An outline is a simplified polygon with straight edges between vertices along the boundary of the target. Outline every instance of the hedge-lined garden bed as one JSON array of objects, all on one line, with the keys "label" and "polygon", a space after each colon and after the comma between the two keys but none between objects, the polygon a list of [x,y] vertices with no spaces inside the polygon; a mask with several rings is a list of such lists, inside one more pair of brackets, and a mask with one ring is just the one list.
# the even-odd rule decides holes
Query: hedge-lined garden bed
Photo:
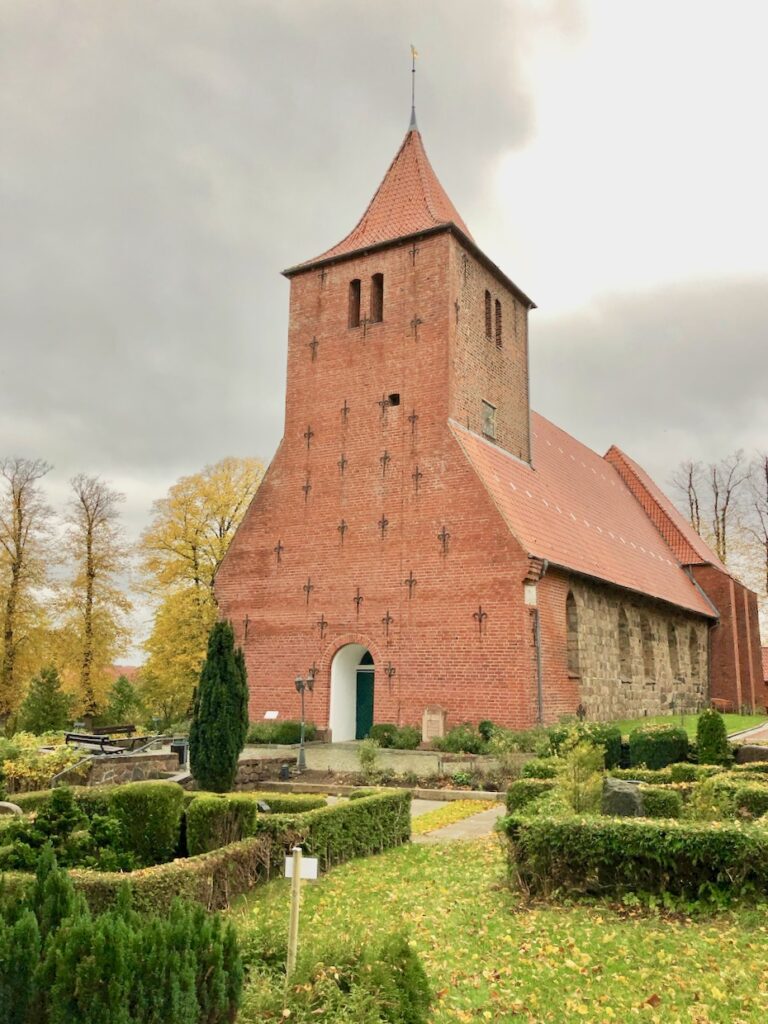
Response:
[{"label": "hedge-lined garden bed", "polygon": [[[229,802],[237,801],[237,818],[253,830],[250,836],[205,853],[127,872],[114,872],[72,869],[70,876],[77,890],[83,893],[92,909],[99,912],[112,906],[122,885],[129,880],[136,909],[150,911],[169,907],[176,895],[194,900],[209,909],[218,909],[228,906],[232,898],[245,892],[283,869],[283,857],[296,844],[302,845],[307,856],[318,856],[323,870],[352,858],[372,854],[409,841],[411,793],[407,791],[385,791],[375,795],[299,813],[258,814],[254,817],[242,811],[243,799],[256,803],[249,797],[198,798],[203,805],[217,804],[218,808],[207,819],[205,834],[210,838],[216,831],[211,821],[221,822]],[[22,872],[8,872],[4,877],[7,888],[21,894],[33,884],[34,875]],[[198,800],[190,801],[189,811],[193,811]]]}]

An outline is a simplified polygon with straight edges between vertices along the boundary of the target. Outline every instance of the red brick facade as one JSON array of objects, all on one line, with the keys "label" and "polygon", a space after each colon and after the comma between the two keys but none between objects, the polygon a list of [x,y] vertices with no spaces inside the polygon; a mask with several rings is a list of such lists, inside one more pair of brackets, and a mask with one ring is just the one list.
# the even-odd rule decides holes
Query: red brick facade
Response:
[{"label": "red brick facade", "polygon": [[[425,707],[436,704],[447,710],[449,723],[487,718],[519,728],[574,712],[580,701],[579,679],[568,671],[565,608],[570,576],[520,542],[457,437],[456,424],[476,435],[484,433],[483,402],[495,408],[495,446],[528,466],[532,442],[528,390],[528,311],[534,305],[483,256],[460,225],[434,222],[436,183],[416,133],[410,133],[378,194],[367,213],[350,237],[365,241],[365,248],[346,251],[344,242],[320,259],[287,272],[291,280],[285,432],[280,447],[217,575],[216,590],[222,616],[232,620],[246,656],[254,720],[275,709],[283,718],[298,716],[299,700],[292,680],[313,668],[315,681],[306,716],[324,728],[331,723],[333,656],[350,643],[369,650],[375,666],[374,720],[420,725]],[[431,192],[417,195],[409,209],[409,231],[386,236],[387,217],[426,177]],[[686,613],[700,626],[712,613],[688,580],[682,583],[691,593]],[[360,324],[350,327],[350,283],[360,281]],[[383,317],[377,323],[372,293],[374,275],[383,275]],[[748,670],[742,666],[741,694],[752,693]]]}]

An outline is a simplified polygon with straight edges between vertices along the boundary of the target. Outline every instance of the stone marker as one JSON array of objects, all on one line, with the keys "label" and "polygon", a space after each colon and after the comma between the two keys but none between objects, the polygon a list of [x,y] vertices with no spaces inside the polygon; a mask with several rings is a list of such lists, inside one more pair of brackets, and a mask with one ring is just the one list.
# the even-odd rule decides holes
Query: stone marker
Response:
[{"label": "stone marker", "polygon": [[422,742],[428,742],[436,738],[440,738],[445,735],[446,713],[440,706],[432,705],[424,709],[422,723]]},{"label": "stone marker", "polygon": [[15,815],[22,816],[24,812],[21,807],[11,802],[0,801],[0,815]]},{"label": "stone marker", "polygon": [[602,804],[602,814],[616,816],[643,816],[642,796],[639,790],[638,784],[619,779],[605,778],[603,787]]}]

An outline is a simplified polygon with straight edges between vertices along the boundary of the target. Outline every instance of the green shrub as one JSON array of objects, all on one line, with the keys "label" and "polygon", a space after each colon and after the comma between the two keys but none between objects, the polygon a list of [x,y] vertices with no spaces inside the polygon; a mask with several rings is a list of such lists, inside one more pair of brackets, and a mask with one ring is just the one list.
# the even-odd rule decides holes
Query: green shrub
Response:
[{"label": "green shrub", "polygon": [[727,737],[727,731],[723,717],[715,708],[708,708],[699,714],[697,724],[697,738],[698,760],[700,764],[716,764],[725,765],[731,761],[731,755]]},{"label": "green shrub", "polygon": [[699,778],[698,771],[698,766],[686,763],[675,763],[670,766],[670,774],[672,782],[694,782]]},{"label": "green shrub", "polygon": [[611,777],[633,781],[637,781],[652,784],[670,784],[673,780],[670,768],[657,770],[653,770],[641,768],[629,768],[627,769],[613,769],[608,773]]},{"label": "green shrub", "polygon": [[715,829],[708,823],[665,820],[657,822],[644,818],[527,817],[518,814],[502,820],[509,842],[509,867],[529,893],[549,895],[553,892],[619,894],[624,892],[665,893],[698,899],[723,891],[733,896],[768,892],[768,831],[756,825],[727,822]]},{"label": "green shrub", "polygon": [[602,799],[604,755],[603,748],[595,746],[587,740],[579,740],[571,745],[565,744],[561,747],[563,767],[557,781],[557,787],[571,808],[577,813],[595,813],[599,811]]},{"label": "green shrub", "polygon": [[470,723],[465,723],[452,728],[443,736],[432,741],[433,748],[443,752],[460,753],[472,753],[477,754],[486,752],[488,746],[480,733],[475,730]]},{"label": "green shrub", "polygon": [[257,801],[247,797],[232,795],[202,796],[191,803],[186,812],[186,835],[187,849],[190,856],[211,851],[243,839],[253,834],[255,822],[258,812]]},{"label": "green shrub", "polygon": [[201,788],[217,792],[228,792],[234,783],[239,755],[245,743],[248,726],[248,691],[244,660],[241,649],[235,650],[233,629],[230,622],[216,622],[210,631],[206,659],[201,672],[199,685],[196,692],[189,738],[190,769],[193,777]]},{"label": "green shrub", "polygon": [[[294,745],[299,743],[301,738],[301,721],[289,720],[282,721],[265,721],[252,723],[249,728],[246,741],[251,744],[261,744]],[[310,722],[305,722],[305,742],[314,741],[317,735],[317,726]]]},{"label": "green shrub", "polygon": [[768,762],[747,762],[745,763],[732,765],[729,770],[733,773],[752,775],[768,775]]},{"label": "green shrub", "polygon": [[516,730],[508,729],[495,725],[489,740],[489,752],[500,759],[505,755],[516,753],[535,753],[539,756],[546,756],[552,753],[549,732],[542,725],[526,730]]},{"label": "green shrub", "polygon": [[401,750],[410,750],[417,749],[420,745],[422,741],[422,734],[420,728],[413,726],[403,726],[398,729],[393,742],[393,748]]},{"label": "green shrub", "polygon": [[683,801],[679,792],[661,787],[643,786],[641,792],[644,816],[651,818],[681,818],[683,813]]},{"label": "green shrub", "polygon": [[110,811],[121,823],[127,847],[135,856],[140,866],[149,866],[166,862],[172,858],[178,846],[184,797],[184,790],[174,782],[137,782],[113,788],[110,798]]},{"label": "green shrub", "polygon": [[755,818],[763,817],[768,811],[768,786],[760,785],[743,785],[734,790],[734,803],[738,814]]},{"label": "green shrub", "polygon": [[379,779],[378,763],[380,747],[378,741],[372,738],[366,738],[361,741],[358,747],[358,755],[362,774],[366,782],[375,783]]},{"label": "green shrub", "polygon": [[483,740],[487,743],[491,740],[495,728],[494,723],[490,720],[481,720],[478,724],[477,730]]},{"label": "green shrub", "polygon": [[658,770],[676,762],[686,761],[688,751],[688,737],[686,731],[680,727],[669,725],[641,726],[629,735],[630,757],[631,766],[644,766],[652,770]]},{"label": "green shrub", "polygon": [[734,795],[736,787],[730,780],[714,777],[703,781],[694,786],[688,805],[688,815],[696,821],[719,821],[735,817],[736,810]]},{"label": "green shrub", "polygon": [[368,738],[377,741],[381,748],[389,748],[394,746],[394,742],[399,729],[394,723],[377,723],[372,726],[368,734]]},{"label": "green shrub", "polygon": [[66,730],[71,719],[72,696],[63,692],[57,669],[51,665],[42,669],[29,683],[29,689],[18,713],[18,726],[21,730],[36,734],[43,734],[47,732]]},{"label": "green shrub", "polygon": [[458,770],[451,774],[451,781],[453,785],[460,787],[468,787],[472,785],[474,781],[474,777],[472,773],[464,770]]},{"label": "green shrub", "polygon": [[554,782],[547,779],[527,778],[512,782],[507,791],[506,803],[507,809],[510,813],[518,811],[547,792],[551,792],[554,788]]},{"label": "green shrub", "polygon": [[0,970],[0,1023],[5,1024],[55,1024],[72,1021],[87,1024],[114,1021],[118,1024],[146,1024],[159,1020],[167,1024],[223,1024],[234,1019],[240,999],[243,974],[233,926],[219,916],[206,914],[201,907],[174,901],[167,916],[141,915],[132,908],[129,889],[123,885],[114,910],[94,917],[50,852],[40,863],[35,884],[15,900],[5,899],[0,907],[0,963],[14,965],[15,971]]},{"label": "green shrub", "polygon": [[[296,1024],[426,1024],[431,998],[427,977],[418,957],[405,936],[401,934],[386,936],[370,945],[350,944],[318,951],[312,948],[302,954],[287,986],[281,967],[286,955],[285,942],[282,936],[273,933],[263,936],[257,933],[252,941],[253,953],[247,962],[252,976],[238,1020],[242,1024],[255,1024],[267,1020],[288,1018]],[[268,959],[263,956],[262,949],[270,949]]]},{"label": "green shrub", "polygon": [[612,768],[618,766],[621,758],[622,736],[619,728],[609,723],[591,722],[576,722],[566,725],[561,725],[549,728],[549,733],[551,749],[554,754],[558,754],[565,743],[575,736],[603,749],[606,768]]},{"label": "green shrub", "polygon": [[523,778],[544,779],[553,779],[558,776],[562,768],[562,761],[558,758],[547,758],[543,759],[535,759],[527,762],[522,766],[521,774]]}]

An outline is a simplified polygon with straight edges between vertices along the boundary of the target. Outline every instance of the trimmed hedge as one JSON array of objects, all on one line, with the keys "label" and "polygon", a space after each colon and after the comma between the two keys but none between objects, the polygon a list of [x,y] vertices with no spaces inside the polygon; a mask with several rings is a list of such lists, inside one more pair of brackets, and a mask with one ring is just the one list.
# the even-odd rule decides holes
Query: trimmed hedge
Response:
[{"label": "trimmed hedge", "polygon": [[[249,726],[246,739],[247,744],[261,744],[292,745],[300,743],[301,733],[301,721],[289,720],[284,721],[261,721],[253,723]],[[317,734],[317,728],[315,724],[305,721],[305,742],[313,741]]]},{"label": "trimmed hedge", "polygon": [[258,814],[257,801],[246,797],[231,795],[219,797],[205,795],[191,802],[186,810],[186,839],[188,854],[191,856],[212,851],[253,835],[256,818]]},{"label": "trimmed hedge", "polygon": [[548,779],[540,778],[526,778],[511,783],[507,791],[506,804],[507,810],[511,813],[521,809],[544,794],[554,789],[554,782]]},{"label": "trimmed hedge", "polygon": [[172,858],[178,846],[180,834],[184,795],[183,789],[175,782],[147,782],[132,783],[115,787],[109,797],[110,813],[118,819],[122,826],[127,848],[134,854],[141,865],[146,867],[164,863]]},{"label": "trimmed hedge", "polygon": [[764,816],[768,811],[768,786],[762,785],[744,785],[738,787],[734,793],[734,800],[737,811],[756,818]]},{"label": "trimmed hedge", "polygon": [[521,772],[522,778],[535,779],[553,779],[558,776],[562,763],[551,758],[544,758],[530,760],[523,765]]},{"label": "trimmed hedge", "polygon": [[680,727],[669,725],[656,725],[637,728],[629,735],[630,759],[630,766],[642,766],[652,770],[658,770],[676,762],[687,761],[689,743],[686,731]]},{"label": "trimmed hedge", "polygon": [[633,781],[637,781],[652,784],[668,784],[673,781],[670,769],[654,770],[639,768],[631,768],[629,769],[614,769],[609,773],[611,777],[616,778]]},{"label": "trimmed hedge", "polygon": [[[108,815],[110,811],[110,800],[112,795],[118,787],[114,784],[94,787],[78,786],[69,787],[79,807],[90,817],[95,814]],[[54,792],[53,788],[18,794],[14,794],[12,800],[26,813],[36,812],[41,806],[47,802]]]},{"label": "trimmed hedge", "polygon": [[681,818],[683,813],[683,800],[681,795],[678,791],[661,787],[647,786],[640,786],[643,809],[643,816],[651,818]]},{"label": "trimmed hedge", "polygon": [[[224,909],[236,897],[283,870],[284,857],[296,843],[303,844],[306,854],[320,857],[323,869],[354,857],[375,853],[410,841],[410,790],[384,791],[357,800],[294,815],[280,814],[258,815],[256,835],[208,853],[127,873],[103,872],[75,869],[69,873],[76,889],[82,893],[93,910],[100,911],[113,906],[125,881],[130,881],[133,907],[147,913],[168,909],[177,896],[198,902],[208,909]],[[34,875],[13,871],[4,876],[5,891],[15,895],[24,894],[34,883]]]},{"label": "trimmed hedge", "polygon": [[602,746],[605,753],[605,767],[610,769],[619,765],[621,761],[622,747],[622,737],[621,730],[616,726],[609,723],[593,722],[582,722],[550,728],[549,732],[551,748],[554,753],[558,754],[564,742],[575,733],[580,739],[587,740],[597,746]]},{"label": "trimmed hedge", "polygon": [[300,813],[326,806],[326,797],[321,794],[299,793],[266,792],[249,790],[230,794],[216,794],[205,791],[195,791],[185,792],[184,799],[185,810],[189,808],[195,799],[202,797],[215,797],[219,799],[244,798],[257,802],[262,801],[268,804],[272,813]]},{"label": "trimmed hedge", "polygon": [[715,708],[708,708],[699,714],[697,722],[697,747],[699,764],[727,765],[732,760],[727,735],[727,730],[723,716]]},{"label": "trimmed hedge", "polygon": [[[764,762],[755,761],[732,765],[728,772],[741,774],[768,775],[768,761]],[[20,803],[18,799],[15,795],[13,798],[14,802]]]},{"label": "trimmed hedge", "polygon": [[558,890],[574,893],[594,892],[612,894],[633,891],[658,894],[666,892],[691,898],[702,898],[718,889],[736,895],[768,892],[768,830],[755,825],[726,822],[715,828],[708,822],[656,821],[640,818],[547,818],[516,815],[503,819],[503,827],[509,839],[509,863],[524,888],[531,893],[548,895]]}]

